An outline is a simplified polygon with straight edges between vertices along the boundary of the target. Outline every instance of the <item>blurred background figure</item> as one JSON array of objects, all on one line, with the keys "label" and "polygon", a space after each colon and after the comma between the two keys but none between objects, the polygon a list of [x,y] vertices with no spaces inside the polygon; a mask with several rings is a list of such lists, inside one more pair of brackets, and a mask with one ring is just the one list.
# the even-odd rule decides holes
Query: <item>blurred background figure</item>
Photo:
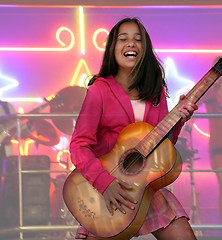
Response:
[{"label": "blurred background figure", "polygon": [[[220,215],[222,220],[222,129],[221,127],[222,119],[220,115],[217,116],[209,118],[209,130],[210,134],[209,145],[209,151],[210,161],[212,168],[212,169],[217,171],[216,174],[218,179],[219,187],[219,201]],[[221,78],[217,80],[217,81],[209,91],[203,98],[203,103],[205,104],[207,113],[218,114],[222,114],[222,84],[221,80],[222,78]]]},{"label": "blurred background figure", "polygon": [[0,100],[0,170],[2,173],[2,165],[3,159],[7,156],[12,155],[12,151],[10,141],[9,134],[7,130],[7,127],[14,123],[11,123],[15,120],[9,121],[9,119],[7,118],[3,118],[2,116],[16,113],[14,108],[12,104]]}]

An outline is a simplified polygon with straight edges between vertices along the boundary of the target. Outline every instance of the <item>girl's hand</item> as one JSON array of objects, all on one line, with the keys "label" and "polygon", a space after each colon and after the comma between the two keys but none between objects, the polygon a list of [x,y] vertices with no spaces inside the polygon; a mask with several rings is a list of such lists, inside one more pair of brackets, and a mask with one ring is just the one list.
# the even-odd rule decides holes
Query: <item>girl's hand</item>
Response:
[{"label": "girl's hand", "polygon": [[[198,106],[196,104],[192,103],[186,103],[188,104],[184,104],[181,108],[179,108],[181,118],[182,116],[182,121],[185,122],[189,120],[193,114],[193,112],[197,110],[198,108]],[[181,95],[180,97],[180,101],[184,99],[185,97],[185,95]]]},{"label": "girl's hand", "polygon": [[132,186],[118,179],[115,179],[106,189],[103,194],[107,208],[112,216],[113,214],[113,210],[119,209],[124,215],[126,213],[123,207],[123,205],[124,205],[130,209],[133,210],[135,209],[134,203],[135,204],[138,202],[126,192],[128,191],[126,190],[132,190]]}]

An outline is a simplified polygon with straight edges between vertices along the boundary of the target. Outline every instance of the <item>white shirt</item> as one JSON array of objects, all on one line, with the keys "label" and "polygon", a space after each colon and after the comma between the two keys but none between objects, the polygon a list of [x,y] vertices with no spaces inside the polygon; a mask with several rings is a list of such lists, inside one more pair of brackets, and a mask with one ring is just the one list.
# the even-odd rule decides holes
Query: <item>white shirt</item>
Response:
[{"label": "white shirt", "polygon": [[146,102],[141,100],[131,100],[131,102],[133,109],[136,123],[137,122],[143,121],[144,117],[145,111]]}]

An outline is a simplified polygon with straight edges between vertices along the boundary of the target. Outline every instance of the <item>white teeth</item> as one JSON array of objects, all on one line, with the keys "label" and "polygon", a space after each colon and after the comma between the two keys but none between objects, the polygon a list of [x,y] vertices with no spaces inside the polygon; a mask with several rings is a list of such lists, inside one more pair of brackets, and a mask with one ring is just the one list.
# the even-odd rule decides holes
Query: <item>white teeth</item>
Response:
[{"label": "white teeth", "polygon": [[131,51],[124,53],[124,56],[131,57],[136,57],[137,55],[137,53],[132,51]]}]

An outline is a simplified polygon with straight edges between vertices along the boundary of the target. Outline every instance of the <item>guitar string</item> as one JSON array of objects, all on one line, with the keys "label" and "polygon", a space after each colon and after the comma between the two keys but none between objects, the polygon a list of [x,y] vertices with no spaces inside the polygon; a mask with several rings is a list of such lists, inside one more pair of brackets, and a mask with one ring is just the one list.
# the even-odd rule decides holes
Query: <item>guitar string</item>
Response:
[{"label": "guitar string", "polygon": [[[141,158],[141,156],[144,160],[144,158],[147,159],[147,157],[140,153],[137,148],[138,148],[139,143],[138,145],[136,145],[133,149],[132,147],[132,152],[131,152],[128,154],[136,152],[137,154],[138,152],[138,155],[132,159],[132,160],[123,171],[124,172],[126,172],[138,162]],[[154,129],[153,129],[142,139],[147,138],[149,138],[151,141],[149,143],[151,147],[150,150],[148,146],[148,149],[147,156],[151,153],[152,150],[156,148],[157,144],[152,144],[155,143],[151,137],[148,137],[151,135],[152,137],[152,132],[156,130]],[[122,166],[124,161],[120,161],[110,172],[110,173],[114,173],[118,168]],[[134,150],[135,148],[135,151]]]}]

